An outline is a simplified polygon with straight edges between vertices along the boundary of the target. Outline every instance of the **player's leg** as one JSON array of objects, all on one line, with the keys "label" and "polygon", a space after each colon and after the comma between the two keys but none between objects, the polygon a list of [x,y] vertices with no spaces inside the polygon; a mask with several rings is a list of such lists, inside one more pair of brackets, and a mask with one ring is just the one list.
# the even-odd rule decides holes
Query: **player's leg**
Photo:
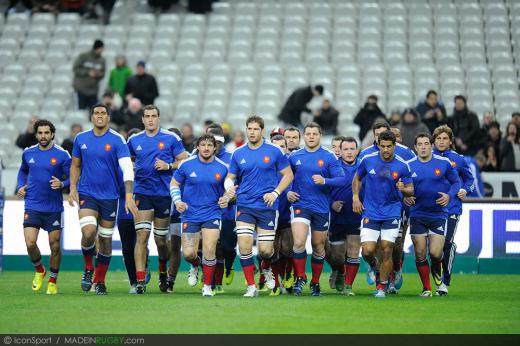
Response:
[{"label": "player's leg", "polygon": [[149,239],[152,228],[153,213],[153,209],[149,209],[149,205],[147,207],[144,199],[139,203],[138,208],[139,208],[137,217],[135,218],[136,240],[134,253],[136,269],[137,287],[137,294],[143,294],[147,288],[145,283],[146,276],[147,248]]},{"label": "player's leg", "polygon": [[50,255],[50,265],[49,263],[50,275],[46,294],[58,294],[57,283],[57,279],[59,271],[61,259],[61,235],[62,231],[61,227],[56,229],[49,231],[49,245],[51,254]]},{"label": "player's leg", "polygon": [[289,223],[286,227],[282,228],[281,233],[280,256],[280,272],[284,281],[284,286],[286,290],[291,291],[294,283],[293,258],[293,237],[291,228]]},{"label": "player's leg", "polygon": [[198,277],[198,269],[201,264],[201,259],[198,253],[201,236],[200,231],[200,223],[189,222],[184,222],[182,225],[183,232],[181,238],[182,248],[184,259],[192,265],[188,274],[188,282],[189,286],[193,287],[197,285]]},{"label": "player's leg", "polygon": [[321,275],[323,268],[325,256],[325,245],[328,239],[328,230],[314,229],[311,232],[312,256],[311,258],[312,276],[310,287],[311,287],[312,296],[320,296],[321,292],[319,283]]},{"label": "player's leg", "polygon": [[[168,287],[167,276],[167,271],[168,251],[167,236],[169,232],[170,217],[169,216],[165,218],[159,218],[155,217],[154,222],[154,227],[153,231],[154,235],[154,239],[157,246],[158,254],[159,287],[160,291],[164,293],[167,292]],[[168,215],[169,213],[169,206],[168,208]]]},{"label": "player's leg", "polygon": [[444,252],[443,259],[444,285],[450,286],[451,282],[451,277],[452,269],[457,247],[454,241],[455,236],[460,216],[455,214],[449,215],[446,236],[443,251]]},{"label": "player's leg", "polygon": [[274,253],[271,261],[271,265],[273,276],[275,282],[275,286],[269,296],[277,296],[281,294],[280,276],[281,272],[280,261],[280,257],[281,237],[282,237],[280,228],[276,230],[275,238],[273,244]]},{"label": "player's leg", "polygon": [[216,294],[224,293],[222,286],[223,281],[224,271],[225,262],[221,239],[222,229],[220,232],[219,239],[216,246],[216,262],[215,271],[213,279],[213,286]]},{"label": "player's leg", "polygon": [[428,229],[427,225],[425,225],[422,219],[416,218],[411,218],[410,223],[410,232],[414,248],[416,264],[416,267],[422,283],[423,287],[422,291],[421,296],[430,298],[431,294],[430,271],[427,258],[426,257]]},{"label": "player's leg", "polygon": [[236,225],[237,240],[240,257],[240,261],[248,287],[248,288],[244,296],[249,297],[253,297],[258,295],[258,292],[256,288],[254,276],[254,270],[255,266],[252,251],[254,239],[253,237],[255,225],[250,223],[237,220]]},{"label": "player's leg", "polygon": [[266,229],[257,227],[257,239],[258,253],[262,259],[261,266],[262,273],[265,278],[265,283],[268,289],[272,290],[275,286],[275,281],[273,273],[271,267],[271,262],[273,258],[274,253],[274,249],[275,229]]},{"label": "player's leg", "polygon": [[[96,256],[96,261],[94,271],[94,277],[93,281],[95,284],[96,294],[101,295],[107,294],[105,282],[106,274],[107,273],[112,255],[112,237],[115,225],[115,218],[110,220],[104,219],[102,215],[99,221],[98,232],[98,239],[99,249]],[[117,201],[114,210],[117,211]]]},{"label": "player's leg", "polygon": [[[24,223],[24,236],[28,255],[35,268],[35,273],[34,278],[32,284],[32,291],[40,291],[46,272],[45,268],[41,261],[41,254],[39,249],[37,245],[37,241],[39,232],[39,227],[34,226],[30,226],[26,223]],[[27,210],[25,214],[27,215]]]},{"label": "player's leg", "polygon": [[307,257],[306,244],[310,226],[310,221],[302,218],[301,221],[293,221],[291,224],[293,239],[293,263],[295,274],[295,283],[293,286],[293,293],[296,295],[301,295],[303,288],[307,282],[306,273],[305,274],[306,268]]},{"label": "player's leg", "polygon": [[332,270],[329,279],[329,284],[331,288],[342,292],[344,288],[345,274],[345,269],[344,262],[345,264],[346,244],[345,242],[346,238],[346,232],[345,225],[333,224],[330,228],[328,242],[327,240],[325,250],[328,255],[328,261]]},{"label": "player's leg", "polygon": [[80,201],[79,220],[82,234],[81,245],[84,262],[84,272],[81,281],[81,287],[84,292],[89,292],[93,284],[93,277],[94,273],[93,258],[96,253],[96,247],[98,219],[98,207],[91,199],[80,196]]},{"label": "player's leg", "polygon": [[168,292],[173,292],[173,288],[180,265],[181,259],[181,223],[170,223],[170,238],[169,257],[168,280]]},{"label": "player's leg", "polygon": [[388,220],[381,223],[381,245],[382,257],[380,269],[380,282],[377,287],[378,291],[383,290],[383,292],[387,289],[390,278],[393,271],[393,248],[400,229],[400,219],[395,219],[393,220]]},{"label": "player's leg", "polygon": [[360,253],[361,242],[359,232],[359,226],[355,225],[354,227],[358,234],[351,234],[353,233],[347,235],[346,249],[345,272],[345,285],[344,294],[348,296],[353,296],[354,294],[352,287],[360,265],[359,253]]},{"label": "player's leg", "polygon": [[[204,278],[204,285],[202,291],[202,296],[213,296],[214,294],[211,288],[215,272],[216,264],[216,248],[219,237],[220,229],[216,228],[207,228],[203,227],[202,230],[202,242],[203,258],[202,262]],[[208,226],[207,222],[204,226]]]},{"label": "player's leg", "polygon": [[118,229],[120,236],[122,248],[123,259],[127,273],[130,285],[130,289],[129,293],[136,293],[136,288],[137,282],[135,260],[134,256],[134,252],[136,240],[136,234],[134,222],[132,219],[119,219],[118,222]]},{"label": "player's leg", "polygon": [[404,259],[404,254],[403,249],[408,227],[409,213],[409,208],[403,207],[402,216],[402,221],[398,236],[394,245],[393,256],[393,273],[392,271],[393,279],[390,284],[389,292],[398,293],[403,284],[402,267]]},{"label": "player's leg", "polygon": [[[362,256],[365,261],[373,272],[377,271],[378,261],[376,257],[377,252],[376,247],[377,249],[377,239],[373,240],[373,239],[368,238],[368,234],[364,236],[363,232],[364,233],[369,233],[362,230],[361,235],[361,240]],[[379,237],[379,232],[373,231],[375,234],[369,236],[374,237]],[[375,278],[372,284],[375,282]]]},{"label": "player's leg", "polygon": [[379,259],[381,256],[379,241],[381,226],[381,222],[372,222],[365,218],[361,224],[360,238],[362,250],[362,256],[368,265],[367,276],[366,280],[369,285],[374,285],[378,281],[377,278],[379,275]]},{"label": "player's leg", "polygon": [[232,283],[234,276],[234,271],[233,267],[236,256],[237,236],[235,230],[236,226],[236,222],[233,220],[222,220],[221,242],[221,246],[223,254],[224,260],[225,269],[223,281],[226,285],[230,285]]},{"label": "player's leg", "polygon": [[447,220],[440,220],[434,219],[429,221],[428,241],[429,239],[429,252],[431,263],[431,273],[437,288],[436,295],[447,295],[448,291],[447,287],[443,281],[443,271],[442,266],[443,256],[443,252],[445,241],[445,236],[447,228]]}]

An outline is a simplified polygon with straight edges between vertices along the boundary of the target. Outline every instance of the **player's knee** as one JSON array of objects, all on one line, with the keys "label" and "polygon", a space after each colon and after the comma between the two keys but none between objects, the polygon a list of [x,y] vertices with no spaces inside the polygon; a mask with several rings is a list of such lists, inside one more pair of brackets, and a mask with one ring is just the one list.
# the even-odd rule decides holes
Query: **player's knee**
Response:
[{"label": "player's knee", "polygon": [[262,258],[267,259],[271,258],[272,257],[274,252],[272,248],[268,249],[263,249],[259,250],[259,253]]},{"label": "player's knee", "polygon": [[83,216],[85,217],[80,218],[79,223],[80,221],[80,227],[83,233],[95,233],[97,226],[97,221],[96,217],[92,216]]},{"label": "player's knee", "polygon": [[28,241],[26,241],[26,245],[27,249],[29,252],[33,251],[37,249],[37,245],[36,241],[30,240]]},{"label": "player's knee", "polygon": [[151,231],[152,227],[152,222],[150,221],[141,221],[135,223],[135,229],[138,234],[144,231],[149,232]]},{"label": "player's knee", "polygon": [[330,257],[330,259],[331,265],[336,266],[338,266],[344,263],[345,257],[345,256],[340,253],[336,252],[331,252]]},{"label": "player's knee", "polygon": [[197,257],[197,251],[189,250],[184,250],[183,254],[184,258],[188,261],[194,261]]},{"label": "player's knee", "polygon": [[168,235],[169,231],[169,227],[164,228],[162,227],[154,227],[153,233],[154,231],[154,236],[156,236],[156,238],[164,238]]},{"label": "player's knee", "polygon": [[107,238],[112,238],[113,232],[114,232],[114,228],[112,227],[105,227],[99,226],[98,229],[98,234],[100,237]]}]

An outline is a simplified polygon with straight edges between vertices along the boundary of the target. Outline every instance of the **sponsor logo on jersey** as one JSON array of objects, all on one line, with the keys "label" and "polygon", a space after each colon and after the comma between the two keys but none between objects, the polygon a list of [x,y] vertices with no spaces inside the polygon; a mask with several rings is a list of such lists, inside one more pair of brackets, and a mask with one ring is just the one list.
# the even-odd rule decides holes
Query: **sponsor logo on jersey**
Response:
[{"label": "sponsor logo on jersey", "polygon": [[296,163],[296,165],[301,165],[301,161],[299,159]]},{"label": "sponsor logo on jersey", "polygon": [[137,146],[136,151],[141,151],[142,149],[142,148],[139,144],[138,147]]},{"label": "sponsor logo on jersey", "polygon": [[369,172],[369,174],[371,174],[375,175],[376,173],[374,169],[371,169]]},{"label": "sponsor logo on jersey", "polygon": [[267,164],[268,163],[270,162],[270,157],[268,156],[264,156],[263,158],[263,162]]},{"label": "sponsor logo on jersey", "polygon": [[396,171],[392,172],[392,178],[394,179],[398,179],[399,175],[398,176],[398,172],[394,172]]},{"label": "sponsor logo on jersey", "polygon": [[415,171],[412,175],[412,178],[418,177],[418,176]]},{"label": "sponsor logo on jersey", "polygon": [[452,168],[453,166],[455,168],[457,165],[455,161],[451,161]]},{"label": "sponsor logo on jersey", "polygon": [[111,150],[111,146],[108,142],[104,147],[105,151],[107,151],[107,152]]},{"label": "sponsor logo on jersey", "polygon": [[319,167],[323,167],[324,165],[324,161],[320,159],[317,163]]},{"label": "sponsor logo on jersey", "polygon": [[244,160],[243,158],[240,162],[240,164],[245,164],[246,162],[245,158]]},{"label": "sponsor logo on jersey", "polygon": [[57,164],[57,159],[55,158],[51,158],[50,163],[53,167],[54,166]]},{"label": "sponsor logo on jersey", "polygon": [[80,149],[84,149],[83,150],[87,149],[87,145],[86,144],[82,144],[84,145],[81,145]]},{"label": "sponsor logo on jersey", "polygon": [[216,180],[219,181],[220,181],[221,177],[221,174],[219,173],[215,173],[215,175],[214,175]]},{"label": "sponsor logo on jersey", "polygon": [[197,177],[197,175],[194,171],[188,176],[193,177]]},{"label": "sponsor logo on jersey", "polygon": [[165,147],[165,143],[163,142],[159,142],[158,144],[158,148],[161,150],[163,150]]},{"label": "sponsor logo on jersey", "polygon": [[440,176],[441,174],[441,170],[438,168],[436,168],[434,172],[435,176]]},{"label": "sponsor logo on jersey", "polygon": [[29,163],[33,163],[34,165],[35,161],[34,158],[31,158],[29,161]]}]

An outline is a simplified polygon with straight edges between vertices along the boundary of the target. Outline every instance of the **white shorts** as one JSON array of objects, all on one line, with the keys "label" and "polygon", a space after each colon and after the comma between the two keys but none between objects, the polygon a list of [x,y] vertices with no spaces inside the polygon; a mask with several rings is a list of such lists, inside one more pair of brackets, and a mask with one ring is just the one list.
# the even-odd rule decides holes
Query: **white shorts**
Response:
[{"label": "white shorts", "polygon": [[399,234],[401,222],[401,220],[397,219],[388,220],[380,221],[368,221],[368,219],[363,219],[360,233],[361,239],[361,243],[366,242],[376,242],[380,239],[394,243]]},{"label": "white shorts", "polygon": [[181,223],[171,223],[169,229],[169,236],[176,236],[181,237]]}]

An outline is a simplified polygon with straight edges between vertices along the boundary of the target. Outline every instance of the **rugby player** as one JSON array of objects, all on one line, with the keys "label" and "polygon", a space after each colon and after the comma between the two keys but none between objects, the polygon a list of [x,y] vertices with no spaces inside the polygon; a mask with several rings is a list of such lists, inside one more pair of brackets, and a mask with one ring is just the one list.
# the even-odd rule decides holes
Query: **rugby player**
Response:
[{"label": "rugby player", "polygon": [[299,129],[294,127],[290,127],[286,129],[285,130],[283,134],[283,135],[287,141],[287,148],[289,152],[291,152],[295,150],[300,149],[301,133]]}]

